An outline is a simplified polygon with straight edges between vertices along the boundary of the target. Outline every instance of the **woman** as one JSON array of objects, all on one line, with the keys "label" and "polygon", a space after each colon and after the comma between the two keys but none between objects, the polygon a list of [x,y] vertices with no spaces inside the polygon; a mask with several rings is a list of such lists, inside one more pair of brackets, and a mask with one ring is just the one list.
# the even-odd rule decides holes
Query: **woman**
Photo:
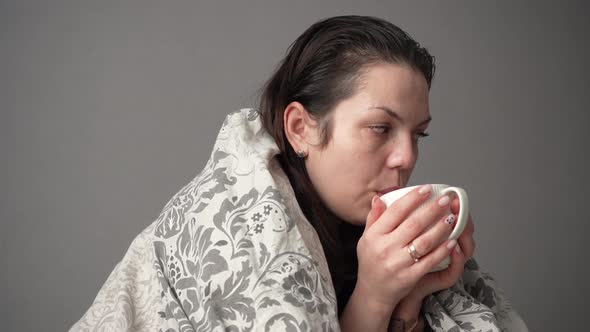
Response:
[{"label": "woman", "polygon": [[[391,23],[373,17],[345,16],[326,19],[313,25],[297,39],[263,90],[259,110],[244,109],[227,117],[217,139],[211,158],[202,172],[171,199],[158,219],[136,238],[99,293],[92,307],[71,330],[98,328],[201,331],[300,330],[386,331],[453,330],[526,330],[524,323],[496,289],[492,278],[480,272],[474,260],[473,221],[457,240],[447,241],[459,204],[447,196],[439,197],[412,213],[431,194],[429,184],[414,190],[386,209],[379,196],[407,184],[418,156],[418,140],[425,136],[430,119],[428,97],[435,66],[429,53],[404,32]],[[432,273],[427,272],[450,254],[450,268]],[[443,215],[450,205],[453,215]]]}]

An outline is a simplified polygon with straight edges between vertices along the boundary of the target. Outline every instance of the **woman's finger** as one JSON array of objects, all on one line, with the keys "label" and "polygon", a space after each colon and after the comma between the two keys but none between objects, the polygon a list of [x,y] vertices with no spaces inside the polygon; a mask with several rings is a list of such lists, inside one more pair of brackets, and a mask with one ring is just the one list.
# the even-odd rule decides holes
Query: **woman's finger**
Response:
[{"label": "woman's finger", "polygon": [[[463,274],[465,259],[458,244],[456,245],[454,250],[452,250],[450,254],[451,260],[449,267],[443,270],[426,274],[420,281],[418,286],[420,289],[420,293],[422,296],[426,296],[440,290],[448,288],[455,284]],[[455,251],[459,249],[459,252]]]},{"label": "woman's finger", "polygon": [[460,206],[460,202],[458,197],[456,195],[452,200],[451,205],[450,203],[451,211],[451,212],[455,214],[459,214]]},{"label": "woman's finger", "polygon": [[447,195],[441,195],[426,204],[411,215],[400,225],[392,235],[396,238],[396,240],[404,246],[410,243],[423,232],[448,210],[448,206],[450,203],[450,197]]},{"label": "woman's finger", "polygon": [[365,231],[370,228],[386,209],[385,205],[377,195],[373,197],[371,205],[371,209],[367,217],[365,227]]},{"label": "woman's finger", "polygon": [[429,197],[432,189],[432,185],[428,184],[414,189],[394,202],[391,206],[388,207],[378,220],[374,222],[371,230],[383,234],[389,233],[395,229],[416,209]]},{"label": "woman's finger", "polygon": [[444,259],[449,256],[450,252],[454,251],[457,244],[457,240],[446,240],[434,250],[420,259],[419,261],[415,263],[409,268],[419,275],[424,275],[440,263]]},{"label": "woman's finger", "polygon": [[436,288],[431,290],[432,292],[452,287],[459,279],[462,275],[464,270],[464,266],[466,259],[462,250],[460,244],[457,244],[452,252],[450,256],[451,260],[449,267],[443,270],[436,272],[433,276],[439,279],[432,285]]},{"label": "woman's finger", "polygon": [[469,258],[473,257],[473,255],[475,251],[476,245],[474,240],[471,236],[467,237],[461,237],[457,240],[462,249],[466,257]]},{"label": "woman's finger", "polygon": [[458,239],[458,242],[463,251],[464,255],[468,258],[472,257],[474,253],[475,249],[475,242],[473,238],[474,228],[472,220],[470,218],[468,223],[464,231]]},{"label": "woman's finger", "polygon": [[[446,239],[448,238],[455,224],[456,216],[452,214],[444,216],[428,230],[414,239],[411,243],[416,251],[420,256],[424,256],[437,247]],[[411,260],[412,256],[407,258]]]},{"label": "woman's finger", "polygon": [[470,213],[468,216],[468,222],[464,229],[463,233],[461,234],[467,234],[471,237],[474,233],[475,229],[474,224],[472,220]]}]

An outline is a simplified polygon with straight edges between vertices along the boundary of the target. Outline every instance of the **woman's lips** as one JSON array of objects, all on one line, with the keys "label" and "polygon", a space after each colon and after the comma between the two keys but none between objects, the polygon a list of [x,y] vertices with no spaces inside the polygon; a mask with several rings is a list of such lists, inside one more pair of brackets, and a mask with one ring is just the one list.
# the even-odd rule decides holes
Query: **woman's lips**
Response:
[{"label": "woman's lips", "polygon": [[399,189],[399,187],[397,186],[392,186],[394,187],[390,187],[383,190],[378,191],[378,195],[381,196],[382,196],[392,191]]}]

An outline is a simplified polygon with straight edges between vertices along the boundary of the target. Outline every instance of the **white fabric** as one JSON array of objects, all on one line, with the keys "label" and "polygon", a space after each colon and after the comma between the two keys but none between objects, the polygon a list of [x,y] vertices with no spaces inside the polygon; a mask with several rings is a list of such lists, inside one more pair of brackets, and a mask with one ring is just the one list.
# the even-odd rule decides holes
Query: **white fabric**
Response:
[{"label": "white fabric", "polygon": [[[167,203],[158,219],[135,238],[126,254],[107,279],[92,305],[70,331],[339,331],[336,298],[326,260],[317,234],[300,210],[287,178],[274,158],[279,151],[271,137],[262,128],[258,113],[251,109],[244,109],[227,117],[219,133],[210,159],[202,172],[183,188]],[[525,327],[516,330],[517,322],[522,322],[497,294],[491,280],[481,275],[473,260],[463,283],[429,298],[424,308],[428,322],[436,331],[501,331],[526,331]]]}]

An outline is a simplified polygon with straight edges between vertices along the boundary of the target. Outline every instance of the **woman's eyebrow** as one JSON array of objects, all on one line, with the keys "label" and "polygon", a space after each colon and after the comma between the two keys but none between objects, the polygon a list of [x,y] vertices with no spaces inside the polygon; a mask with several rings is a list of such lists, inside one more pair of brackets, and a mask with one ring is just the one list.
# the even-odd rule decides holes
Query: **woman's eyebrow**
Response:
[{"label": "woman's eyebrow", "polygon": [[[381,110],[385,112],[391,117],[403,123],[403,119],[400,115],[390,108],[386,106],[378,106],[374,107],[370,107],[369,110],[376,109]],[[431,115],[428,118],[418,124],[417,126],[421,126],[426,124],[430,122],[432,119]]]}]

